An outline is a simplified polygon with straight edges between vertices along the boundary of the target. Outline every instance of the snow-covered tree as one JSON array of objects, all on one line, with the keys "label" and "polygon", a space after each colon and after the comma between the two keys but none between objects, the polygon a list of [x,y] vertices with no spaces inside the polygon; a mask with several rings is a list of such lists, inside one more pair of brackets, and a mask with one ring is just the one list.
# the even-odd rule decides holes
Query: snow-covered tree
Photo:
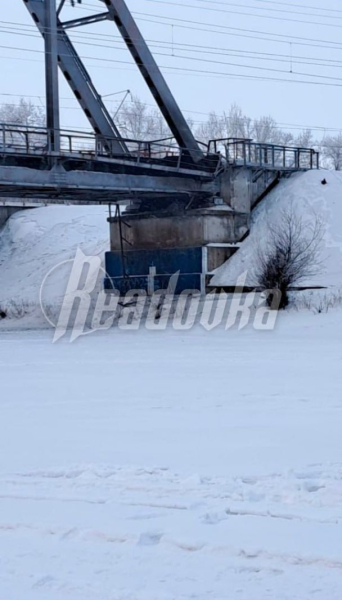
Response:
[{"label": "snow-covered tree", "polygon": [[209,112],[208,119],[196,128],[195,133],[196,137],[201,141],[205,143],[209,143],[209,140],[224,138],[228,137],[227,132],[227,124],[222,116],[220,116],[215,112]]},{"label": "snow-covered tree", "polygon": [[304,129],[294,140],[294,145],[297,147],[306,148],[310,148],[314,146],[315,145],[315,141],[312,134],[312,130],[310,129]]},{"label": "snow-covered tree", "polygon": [[255,120],[253,124],[252,136],[255,141],[261,143],[267,143],[279,145],[289,145],[293,142],[293,138],[292,134],[285,131],[280,128],[279,127],[274,119],[270,116],[265,116]]},{"label": "snow-covered tree", "polygon": [[329,136],[324,138],[321,145],[321,151],[327,167],[329,167],[339,171],[342,170],[342,131],[338,135],[334,136]]},{"label": "snow-covered tree", "polygon": [[28,100],[21,98],[19,104],[14,104],[8,103],[0,107],[0,123],[4,124],[8,124],[28,126],[32,126],[45,127],[45,112],[43,108],[38,107]]},{"label": "snow-covered tree", "polygon": [[209,140],[232,137],[239,138],[250,138],[253,134],[253,128],[252,121],[250,118],[243,114],[242,110],[238,105],[233,104],[228,111],[219,116],[215,111],[210,113],[207,120],[196,129],[195,133],[199,140],[207,143]]},{"label": "snow-covered tree", "polygon": [[117,124],[124,138],[129,138],[133,140],[149,140],[165,138],[170,136],[171,134],[163,116],[157,109],[152,109],[137,96],[132,96],[131,102],[123,104],[116,118]]},{"label": "snow-covered tree", "polygon": [[[194,122],[188,118],[188,123],[198,140],[205,143],[217,139],[237,138],[252,139],[256,142],[280,145],[289,145],[303,147],[311,147],[314,143],[311,130],[307,129],[300,132],[296,138],[289,132],[279,127],[276,121],[270,116],[263,116],[254,120],[247,116],[237,104],[232,104],[228,110],[220,114],[214,111],[210,112],[207,119],[195,127]],[[124,137],[139,140],[152,140],[171,136],[171,133],[163,117],[158,109],[152,109],[137,96],[133,96],[131,102],[123,104],[116,118],[117,124]]]},{"label": "snow-covered tree", "polygon": [[[38,107],[28,100],[21,98],[19,104],[12,104],[8,103],[0,107],[0,125],[7,125],[6,130],[6,144],[19,144],[21,145],[27,141],[24,133],[20,133],[17,131],[11,131],[11,125],[15,126],[15,129],[22,125],[24,131],[26,127],[45,127],[46,123],[45,112],[42,108]],[[46,143],[45,136],[39,133],[30,134],[30,143]]]}]

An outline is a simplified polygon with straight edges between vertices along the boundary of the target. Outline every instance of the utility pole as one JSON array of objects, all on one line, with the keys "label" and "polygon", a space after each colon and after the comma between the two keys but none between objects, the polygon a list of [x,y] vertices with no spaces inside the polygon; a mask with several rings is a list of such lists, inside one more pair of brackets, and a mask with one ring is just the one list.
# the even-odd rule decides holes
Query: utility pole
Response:
[{"label": "utility pole", "polygon": [[45,28],[44,32],[45,48],[45,67],[46,89],[46,117],[47,127],[49,131],[50,139],[50,150],[55,153],[59,153],[60,149],[60,126],[59,103],[58,66],[58,38],[57,23],[56,0],[44,0],[45,4]]}]

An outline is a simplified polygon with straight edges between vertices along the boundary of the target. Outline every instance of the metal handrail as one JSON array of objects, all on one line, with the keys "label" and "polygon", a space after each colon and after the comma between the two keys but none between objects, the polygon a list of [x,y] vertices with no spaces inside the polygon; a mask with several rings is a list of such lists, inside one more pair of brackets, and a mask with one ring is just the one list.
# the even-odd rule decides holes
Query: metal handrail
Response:
[{"label": "metal handrail", "polygon": [[[251,139],[237,138],[223,138],[210,141],[206,148],[208,157],[216,156],[218,160],[218,168],[223,163],[277,169],[294,170],[319,168],[319,153],[313,149],[256,142]],[[30,155],[44,154],[53,155],[52,137],[55,132],[44,127],[5,123],[0,123],[0,154],[19,153]],[[120,138],[120,140],[129,150],[129,157],[138,163],[142,160],[151,159],[156,160],[170,158],[177,158],[177,169],[185,166],[194,167],[193,163],[189,157],[187,149],[179,147],[172,136],[155,140],[137,140],[129,138]],[[103,157],[118,158],[120,155],[112,149],[119,138],[108,138],[91,132],[84,132],[60,129],[59,133],[61,144],[60,154],[91,156],[98,158]]]},{"label": "metal handrail", "polygon": [[214,148],[214,152],[219,152],[220,148],[228,164],[267,168],[287,170],[302,170],[319,169],[319,153],[314,149],[284,145],[256,142],[251,139],[237,138],[224,138],[217,140],[211,140],[209,143],[209,149]]},{"label": "metal handrail", "polygon": [[[190,157],[187,149],[179,147],[174,138],[170,137],[157,140],[137,140],[129,138],[120,138],[130,153],[122,155],[116,151],[118,138],[108,138],[95,133],[62,129],[58,131],[60,140],[60,149],[58,153],[52,151],[53,147],[52,138],[56,132],[45,127],[5,123],[0,123],[0,156],[5,156],[11,154],[20,154],[30,156],[39,156],[55,157],[59,155],[78,156],[93,159],[109,158],[135,161],[136,165],[148,161],[170,161],[169,166],[177,170],[194,170],[195,166]],[[203,170],[208,171],[207,166],[203,164]],[[213,171],[212,164],[209,172]],[[115,146],[112,142],[116,141]],[[219,157],[215,158],[220,161]]]}]

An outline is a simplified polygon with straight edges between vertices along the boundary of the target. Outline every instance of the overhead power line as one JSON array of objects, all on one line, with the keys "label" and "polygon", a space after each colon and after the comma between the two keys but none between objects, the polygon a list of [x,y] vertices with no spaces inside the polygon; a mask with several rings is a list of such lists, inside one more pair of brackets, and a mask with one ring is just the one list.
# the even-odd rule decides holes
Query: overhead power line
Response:
[{"label": "overhead power line", "polygon": [[[252,8],[252,10],[259,10],[273,12],[286,12],[292,14],[301,14],[310,16],[316,16],[309,12],[288,11],[288,8],[298,8],[302,10],[305,9],[331,13],[342,13],[342,10],[313,6],[305,6],[291,3],[277,2],[273,0],[253,0],[258,3],[252,6],[241,3],[224,2],[213,0],[191,0],[194,2],[198,2],[202,4],[224,6],[224,7],[231,6],[241,8]],[[98,4],[86,2],[82,2],[83,7],[87,7],[95,9],[98,8]],[[271,7],[261,7],[260,4],[274,5],[279,6],[285,6],[284,10],[280,8],[276,9]],[[318,17],[333,18],[337,15],[317,15]],[[174,4],[170,1],[166,2],[171,5]],[[201,8],[199,6],[195,8]],[[149,0],[144,0],[148,2]]]},{"label": "overhead power line", "polygon": [[[302,46],[338,50],[342,49],[341,43],[328,40],[322,40],[297,36],[266,32],[257,30],[252,30],[241,28],[232,27],[227,29],[228,31],[209,29],[205,26],[200,28],[197,26],[189,25],[184,25],[178,21],[181,21],[187,23],[194,23],[191,21],[181,20],[177,19],[177,23],[173,23],[174,27],[193,31],[213,33],[216,35],[223,35],[231,37],[239,37],[249,39],[255,39],[265,42],[273,42],[285,44],[294,43],[299,46]],[[164,25],[170,25],[169,24],[159,20],[157,15],[154,20],[144,17],[138,17],[138,21]],[[172,21],[171,17],[158,16],[162,18]],[[236,31],[249,33],[249,36],[245,33],[235,33]],[[275,35],[278,38],[286,38],[284,39],[275,39]],[[273,36],[268,39],[264,36]],[[206,24],[200,23],[201,26]],[[214,25],[214,27],[220,27],[215,25]],[[255,33],[260,35],[254,35]]]},{"label": "overhead power line", "polygon": [[[273,0],[254,0],[259,3],[283,6],[288,7],[294,7],[303,8],[303,5],[284,2],[281,2]],[[342,10],[327,8],[325,8],[321,6],[315,6],[317,7],[310,5],[309,7],[308,5],[304,7],[311,10],[319,10],[328,12],[341,13],[342,13]],[[216,2],[215,0],[209,0],[215,4],[225,4],[222,2]],[[196,0],[199,1],[205,1],[203,0]]]},{"label": "overhead power line", "polygon": [[[300,79],[292,79],[276,77],[270,77],[247,74],[236,73],[217,71],[210,71],[202,69],[196,69],[188,67],[181,67],[165,65],[160,65],[160,68],[165,69],[171,69],[178,72],[188,72],[199,73],[205,75],[217,75],[229,77],[237,75],[246,79],[253,80],[264,80],[276,82],[284,82],[294,84],[319,85],[338,87],[342,87],[342,83],[335,83],[312,81],[307,81]],[[132,64],[132,62],[115,59],[91,56],[81,56],[81,58],[94,60],[107,63]],[[0,45],[0,48],[5,49],[9,49],[17,51],[23,51],[32,53],[45,54],[44,50]],[[293,73],[293,75],[297,75],[314,78],[324,78],[336,81],[342,81],[342,78],[323,76],[307,73]],[[255,66],[240,65],[235,63],[220,63],[240,68],[242,67],[255,69]],[[283,70],[272,69],[265,67],[258,67],[259,70],[278,72],[286,74],[287,72]],[[155,54],[166,56],[165,53],[156,52]],[[191,57],[184,57],[189,61]],[[208,62],[216,62],[214,61],[205,61]],[[193,60],[201,60],[197,59],[193,58]]]},{"label": "overhead power line", "polygon": [[[299,46],[305,46],[330,49],[342,49],[342,42],[339,42],[317,38],[311,38],[300,36],[296,36],[285,34],[275,33],[258,30],[218,25],[211,25],[215,27],[225,28],[227,31],[216,30],[200,27],[195,27],[191,24],[206,25],[205,23],[170,17],[159,15],[149,15],[145,13],[136,13],[133,14],[142,15],[136,19],[139,21],[168,26],[172,25],[181,29],[187,29],[202,32],[206,32],[237,37],[241,37],[249,39],[255,39],[268,42],[288,44],[292,42]],[[30,25],[4,21],[0,22],[9,24],[26,26],[35,29],[35,25]],[[113,37],[97,32],[90,33],[87,29],[87,34],[110,38]],[[168,21],[173,21],[172,23],[155,20],[147,19],[146,16],[150,16],[156,19],[161,18]],[[74,31],[72,35],[82,35],[78,32]],[[232,33],[232,31],[245,32],[244,34],[240,33]],[[258,34],[257,36],[253,35],[246,35],[246,33]],[[182,23],[187,23],[191,25],[182,25]],[[317,42],[313,44],[306,42]]]},{"label": "overhead power line", "polygon": [[[301,59],[301,57],[295,57],[288,55],[278,55],[284,57],[293,64],[307,64],[311,66],[322,66],[321,64],[316,62],[318,60],[324,61],[324,66],[328,66],[339,67],[341,62],[341,61],[329,61],[326,59],[318,59],[313,63],[314,59],[309,57],[310,62],[306,62]],[[252,65],[246,65],[237,63],[218,61],[214,61],[207,59],[201,59],[202,62],[211,62],[214,64],[226,64],[227,66],[231,66],[245,68],[250,68],[287,74],[288,70],[263,67]],[[323,78],[338,81],[342,80],[340,78],[312,73],[307,73],[299,72],[293,73],[293,68],[290,73],[313,78]],[[112,45],[95,44],[94,42],[78,42],[81,44],[95,47],[99,47],[109,49],[116,49],[121,50],[125,49],[125,45],[122,39],[120,41],[124,48],[122,48]],[[31,37],[41,37],[34,32],[26,33],[26,31],[19,30],[16,34]],[[173,53],[173,58],[178,58],[186,60],[200,60],[193,57],[177,55]],[[175,43],[174,45],[180,46],[182,52],[189,51],[187,47],[192,45]],[[195,46],[196,50],[189,50],[194,53],[210,54],[210,52],[203,50],[199,50],[197,45]],[[248,56],[241,58],[246,59],[261,60],[260,57],[255,57],[250,51]],[[160,45],[156,42],[152,41],[155,47],[159,47],[163,49],[170,43]],[[164,52],[154,52],[162,56],[169,56]],[[88,58],[92,58],[95,60],[107,60],[96,57],[85,57]],[[230,56],[225,50],[221,55],[226,56]],[[271,58],[272,62],[278,62],[276,58]],[[7,46],[5,47],[7,48],[20,49]],[[86,34],[87,39],[89,39],[89,34]],[[281,62],[286,62],[286,60],[281,59]],[[29,51],[34,51],[30,49],[26,49]],[[212,54],[216,54],[215,50]],[[265,55],[266,53],[260,53]],[[330,62],[333,64],[327,64]],[[172,68],[168,66],[167,68]]]},{"label": "overhead power line", "polygon": [[[177,21],[174,26],[182,27],[177,23],[182,22],[204,26],[215,27],[221,29],[242,31],[259,34],[263,36],[274,36],[299,41],[300,40],[317,42],[327,44],[333,46],[337,45],[341,46],[341,42],[337,42],[330,40],[324,40],[300,36],[296,36],[285,34],[272,33],[258,30],[225,26],[220,24],[206,23],[172,17],[161,15],[150,14],[145,12],[132,11],[132,14],[139,15],[138,20],[143,21],[147,21],[147,19],[141,17],[149,17]],[[166,0],[145,0],[156,2],[165,3],[171,6],[179,6],[183,7],[187,5],[172,2],[172,3]],[[97,10],[99,5],[83,3],[83,7],[78,7],[79,11],[81,9],[89,12],[89,9],[85,8],[87,6],[93,8],[93,12]],[[342,25],[333,25],[331,26],[342,28]],[[219,31],[206,30],[217,34]],[[248,13],[243,13],[243,16],[248,16]],[[320,23],[314,22],[312,24],[317,25]],[[265,41],[263,37],[261,38],[256,38]],[[166,23],[158,22],[156,23],[164,24]],[[194,29],[193,27],[189,27],[189,29]],[[198,8],[193,6],[190,8]],[[310,45],[308,44],[300,44],[303,45]],[[278,19],[282,21],[285,19]],[[304,23],[304,21],[298,21]],[[198,31],[204,31],[203,29]],[[279,42],[281,40],[275,40]]]},{"label": "overhead power line", "polygon": [[[243,12],[234,10],[227,10],[203,6],[196,6],[188,4],[173,2],[168,1],[170,0],[146,0],[146,1],[161,5],[178,6],[198,10],[204,10],[219,13],[224,13],[232,15],[239,15],[249,17],[265,19],[289,22],[294,23],[317,25],[321,25],[325,27],[338,28],[342,28],[342,25],[338,25],[334,23],[324,23],[317,21],[310,21],[306,20],[289,18],[284,16],[280,17],[272,15],[259,14],[251,13],[250,9],[254,7],[246,6],[246,10],[250,12]],[[315,18],[328,18],[324,15],[314,15],[307,13],[302,13]],[[244,8],[244,5],[227,3],[226,5],[236,6],[239,8]],[[96,8],[95,5],[89,4],[87,6]],[[332,17],[332,19],[336,20],[337,16]],[[156,16],[160,17],[163,15],[158,15]],[[209,25],[213,27],[213,24]]]},{"label": "overhead power line", "polygon": [[[294,36],[285,34],[274,34],[267,32],[255,30],[251,30],[227,26],[222,24],[206,23],[200,21],[196,21],[187,19],[181,19],[177,17],[171,17],[160,15],[148,14],[135,11],[132,13],[138,15],[141,17],[149,17],[160,18],[173,21],[175,22],[188,23],[204,26],[215,27],[221,30],[235,30],[250,31],[254,33],[260,33],[268,35],[272,35],[294,39],[300,39],[305,40],[316,41],[315,39],[298,36]],[[340,44],[340,42],[335,42],[328,40],[329,41],[324,40],[324,42],[332,44]],[[173,3],[172,6],[189,6],[184,4]],[[151,1],[161,3],[165,0],[148,0]],[[337,28],[342,28],[342,25],[331,25]],[[281,19],[277,18],[277,20],[289,20],[287,19]],[[248,16],[244,12],[242,16]],[[302,21],[298,21],[301,23],[307,23]],[[318,23],[312,23],[317,26]],[[191,8],[197,8],[195,7],[191,6]],[[261,18],[265,18],[264,16]]]},{"label": "overhead power line", "polygon": [[[170,56],[172,48],[178,47],[183,51],[199,54],[204,54],[226,56],[237,56],[240,58],[239,54],[246,55],[240,57],[256,60],[301,64],[316,66],[328,66],[334,68],[340,68],[342,61],[322,58],[283,54],[263,52],[230,48],[223,48],[176,42],[172,41],[148,40],[151,48],[155,48],[170,49]],[[0,31],[7,33],[14,33],[20,36],[36,38],[40,39],[40,34],[35,32],[35,28],[31,29],[18,27],[13,25],[1,25],[5,21],[0,21]],[[89,36],[94,36],[98,39],[102,35],[90,32],[85,33],[75,32],[77,44],[103,48],[108,48],[108,45],[98,44],[93,42],[89,42]],[[103,34],[103,38],[118,41],[126,50],[126,45],[120,36],[110,36]],[[88,42],[79,41],[87,38]]]},{"label": "overhead power line", "polygon": [[[241,51],[248,56],[242,56],[227,51],[218,53],[214,51],[189,48],[187,44],[178,43],[179,51],[201,54],[228,56],[232,56],[241,60],[252,60],[287,63],[290,69],[278,69],[253,65],[244,65],[244,64],[210,60],[202,57],[198,58],[190,56],[182,56],[176,53],[154,52],[154,54],[168,57],[169,56],[186,60],[194,60],[202,62],[210,62],[214,64],[222,64],[260,70],[264,70],[272,72],[287,73],[312,77],[336,80],[342,80],[342,79],[329,76],[311,73],[303,73],[293,70],[293,65],[298,64],[312,66],[336,68],[341,68],[342,61],[334,61],[329,64],[330,60],[322,63],[312,62],[316,59],[302,60],[297,60],[297,57],[286,55],[277,55],[283,58],[268,58],[273,55],[266,53],[269,57],[261,56],[255,56],[253,52],[249,51]],[[151,42],[151,48],[159,48],[171,51],[172,43],[157,43]],[[81,41],[77,40],[80,45],[103,48],[109,49],[107,45]],[[40,37],[33,33],[27,33],[20,31],[16,35],[27,37]],[[111,45],[111,48],[122,51],[126,51],[126,45],[122,39],[122,47]],[[13,50],[13,47],[7,46],[5,47]],[[92,58],[99,60],[96,56]],[[0,31],[4,30],[0,26]]]},{"label": "overhead power line", "polygon": [[[248,5],[241,3],[223,2],[212,0],[191,0],[194,2],[198,2],[205,5],[212,5],[228,7],[229,6],[248,9],[280,13],[285,13],[289,14],[311,16],[325,18],[335,18],[342,19],[342,17],[335,16],[337,12],[342,14],[342,10],[332,9],[328,9],[320,7],[306,6],[294,4],[277,2],[273,2],[265,0],[256,0],[257,5]],[[323,14],[316,15],[311,12],[303,11],[303,8],[311,10],[319,10],[323,12],[335,13],[331,15]],[[284,8],[261,7],[259,3],[262,3],[280,6],[284,6]],[[302,11],[297,11],[289,10],[289,8],[300,8]],[[96,6],[93,4],[89,4],[85,3],[86,6]],[[144,0],[148,2],[153,0]],[[198,6],[194,8],[202,8]],[[227,10],[222,12],[228,12]]]},{"label": "overhead power line", "polygon": [[[220,8],[216,8],[204,6],[196,6],[188,4],[172,2],[172,3],[167,0],[146,0],[146,1],[157,4],[164,5],[180,6],[197,10],[202,10],[224,14],[239,15],[249,17],[273,20],[277,20],[295,23],[318,25],[321,25],[325,27],[340,28],[342,27],[342,25],[340,25],[329,23],[325,23],[300,19],[295,19],[282,16],[281,17],[272,15],[238,11],[234,10],[225,10]],[[284,12],[294,14],[299,14],[321,18],[340,19],[342,18],[337,16],[331,17],[324,15],[313,15],[309,13],[301,13],[289,11],[285,11],[277,10],[281,13]],[[257,8],[240,4],[228,3],[224,6],[231,6],[241,8],[245,8],[247,12],[252,8],[253,11]],[[263,9],[266,10],[273,10],[271,9]]]},{"label": "overhead power line", "polygon": [[[166,65],[161,68],[164,68],[173,71],[189,73],[201,76],[203,74],[207,77],[222,77],[220,76],[243,79],[250,79],[262,81],[276,81],[290,83],[298,83],[310,85],[325,85],[337,87],[342,87],[336,84],[313,81],[304,81],[297,79],[286,79],[270,77],[259,77],[255,75],[250,75],[239,73],[226,73],[195,69]],[[244,65],[219,61],[205,60],[187,56],[174,55],[175,58],[186,60],[201,60],[201,62],[209,62],[219,64],[223,64],[240,68],[249,68],[254,69],[256,68],[267,71],[274,71],[286,74],[288,72],[280,69],[273,69],[262,67],[256,67],[253,65]],[[336,81],[342,81],[342,79],[340,78],[314,74],[310,73],[295,73],[294,75],[298,75],[313,78],[323,78]],[[131,62],[125,61],[119,61],[91,56],[83,57],[83,58],[101,61],[125,64],[132,64]],[[175,46],[180,47],[182,52],[189,51],[199,53],[205,52],[198,49],[198,45],[196,51],[191,49],[189,50],[183,48],[186,46],[196,46],[194,45],[187,45],[178,43],[174,43]],[[123,49],[113,45],[107,46],[88,42],[86,45],[97,47],[111,48],[116,49]],[[28,48],[12,48],[8,46],[4,46],[4,48],[18,50],[20,51],[39,52]],[[308,64],[322,66],[320,63],[306,63]],[[163,53],[155,53],[163,56],[170,56],[167,54]],[[240,51],[242,52],[252,54],[252,51]],[[315,59],[318,60],[329,62],[327,59]],[[227,51],[223,49],[223,55],[227,55]],[[181,22],[188,22],[192,23],[192,21],[187,21],[182,19]],[[91,35],[99,36],[99,34],[94,32]],[[252,58],[251,56],[247,56],[243,59],[248,59]],[[90,32],[87,32],[84,37],[88,37]],[[18,34],[25,35],[20,30]],[[254,53],[257,54],[268,54],[266,53]],[[338,65],[326,65],[329,66],[340,66]],[[151,43],[156,43],[159,41],[157,40]],[[35,37],[40,37],[38,33]],[[164,48],[160,44],[158,47]],[[277,34],[268,34],[271,35],[279,35]],[[275,42],[279,40],[271,40]],[[36,29],[33,24],[33,29]],[[285,55],[277,55],[280,56],[287,56]],[[177,19],[178,22],[181,19]],[[199,31],[203,31],[200,28]],[[113,36],[107,36],[111,38]],[[256,57],[259,61],[259,57]],[[310,57],[309,60],[313,60]]]}]

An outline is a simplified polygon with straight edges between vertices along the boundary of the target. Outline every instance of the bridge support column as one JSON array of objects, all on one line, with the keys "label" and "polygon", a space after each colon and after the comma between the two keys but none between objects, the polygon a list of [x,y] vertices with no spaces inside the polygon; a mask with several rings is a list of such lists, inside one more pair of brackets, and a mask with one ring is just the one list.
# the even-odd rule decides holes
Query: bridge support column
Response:
[{"label": "bridge support column", "polygon": [[249,214],[251,212],[252,198],[252,191],[253,183],[252,185],[253,170],[251,169],[240,167],[237,168],[231,167],[221,176],[221,194],[223,199],[233,210]]},{"label": "bridge support column", "polygon": [[236,244],[248,230],[248,215],[237,213],[222,205],[184,212],[180,214],[156,213],[124,214],[121,218],[109,217],[111,238],[111,251],[106,254],[106,269],[108,276],[106,287],[109,291],[114,287],[124,293],[129,289],[151,289],[150,274],[151,268],[155,269],[154,282],[154,289],[167,289],[171,275],[180,272],[175,293],[190,289],[205,292],[208,276],[210,272],[225,262],[236,251]]},{"label": "bridge support column", "polygon": [[265,168],[249,168],[238,166],[231,166],[221,177],[221,195],[223,200],[235,211],[250,214],[253,209],[260,200],[279,182],[280,174],[278,170],[269,170]]}]

